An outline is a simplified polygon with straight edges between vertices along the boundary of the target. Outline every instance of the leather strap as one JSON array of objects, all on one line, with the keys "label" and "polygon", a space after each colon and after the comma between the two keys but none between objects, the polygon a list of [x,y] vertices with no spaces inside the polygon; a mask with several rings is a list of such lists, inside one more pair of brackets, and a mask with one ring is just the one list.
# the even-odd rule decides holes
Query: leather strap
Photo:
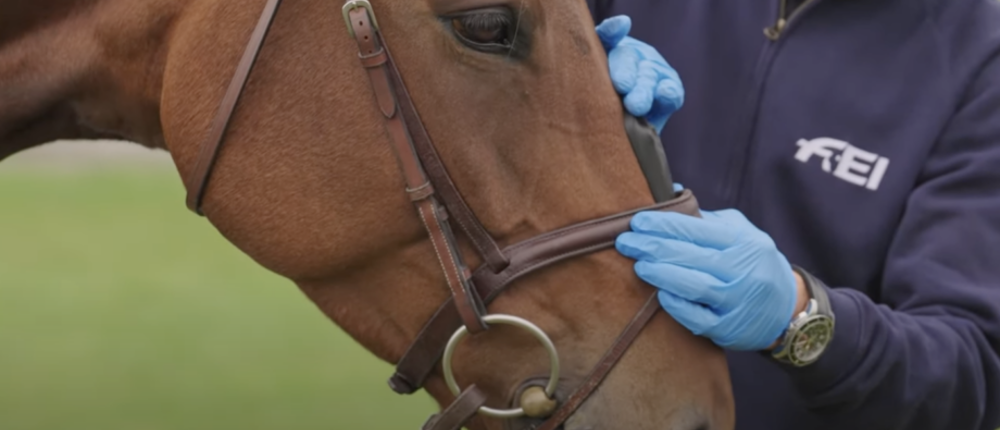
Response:
[{"label": "leather strap", "polygon": [[[578,256],[611,248],[618,235],[629,230],[629,223],[633,215],[641,211],[656,210],[678,212],[694,216],[699,216],[697,200],[690,190],[684,190],[675,199],[648,207],[634,210],[576,224],[535,237],[505,249],[504,253],[510,257],[511,264],[498,274],[481,267],[472,274],[477,296],[487,305],[512,282],[532,272]],[[392,389],[401,394],[411,394],[420,389],[427,378],[435,369],[449,338],[462,323],[451,300],[441,305],[429,320],[397,364],[395,372],[388,382]]]},{"label": "leather strap", "polygon": [[[378,106],[386,120],[385,125],[406,183],[406,190],[428,233],[452,295],[427,323],[400,362],[390,384],[399,393],[411,393],[420,388],[440,358],[448,338],[463,323],[474,334],[488,328],[482,320],[486,305],[513,281],[531,272],[571,258],[611,247],[618,234],[627,230],[632,215],[641,210],[671,210],[698,216],[698,204],[688,190],[669,202],[575,225],[530,239],[502,251],[469,208],[449,176],[426,131],[391,55],[366,8],[355,8],[348,13],[359,50],[359,60],[368,73]],[[193,172],[185,183],[188,193],[186,201],[188,208],[200,215],[202,201],[231,119],[282,0],[268,0],[200,149]],[[630,323],[584,382],[539,430],[553,430],[574,413],[599,385],[656,313],[658,306],[655,293]],[[458,430],[471,419],[485,402],[485,394],[472,385],[441,413],[433,416],[424,426],[424,430]],[[472,242],[485,264],[472,275],[464,263],[448,220],[449,212]]]},{"label": "leather strap", "polygon": [[474,385],[472,385],[466,389],[444,410],[441,413],[432,415],[425,423],[422,427],[422,430],[459,430],[475,416],[481,406],[485,405],[487,399],[485,394]]},{"label": "leather strap", "polygon": [[410,131],[401,117],[397,97],[401,86],[390,81],[395,67],[379,31],[373,26],[368,10],[364,8],[355,8],[348,13],[359,52],[359,58],[368,73],[376,100],[385,118],[385,125],[405,180],[407,189],[429,236],[462,322],[473,335],[488,329],[482,318],[485,308],[473,293],[470,278],[471,274],[464,263],[455,238],[447,221],[447,213],[436,198],[436,188],[429,182],[423,166],[414,149]]},{"label": "leather strap", "polygon": [[[188,192],[186,203],[189,209],[202,216],[201,206],[207,186],[216,163],[229,124],[270,28],[281,0],[269,0],[265,6],[210,127],[209,133],[201,144],[195,166],[186,185]],[[509,263],[499,247],[468,206],[451,180],[424,127],[397,70],[393,65],[390,69],[394,81],[398,82],[397,91],[407,127],[416,132],[411,135],[433,183],[439,184],[442,201],[488,265],[495,271],[500,271]],[[386,116],[392,115],[387,110],[395,108],[386,97],[392,92],[382,92],[378,103]],[[387,60],[382,55],[361,60],[366,68],[381,65],[375,62]]]},{"label": "leather strap", "polygon": [[189,209],[199,215],[203,215],[201,207],[205,192],[222,145],[225,133],[231,120],[232,115],[244,89],[267,34],[272,24],[281,0],[268,0],[246,47],[210,127],[209,133],[201,144],[199,154],[194,168],[186,184],[187,193],[186,204]]},{"label": "leather strap", "polygon": [[470,240],[486,264],[495,272],[501,271],[509,264],[509,260],[469,207],[457,189],[439,156],[422,122],[399,72],[390,57],[390,73],[396,86],[396,94],[405,121],[410,132],[415,149],[427,173],[448,210],[462,230]]},{"label": "leather strap", "polygon": [[657,313],[660,307],[655,291],[649,298],[639,312],[626,327],[614,343],[584,381],[565,402],[563,402],[557,411],[539,427],[533,430],[555,430],[574,413],[601,383],[614,367],[649,322]]}]

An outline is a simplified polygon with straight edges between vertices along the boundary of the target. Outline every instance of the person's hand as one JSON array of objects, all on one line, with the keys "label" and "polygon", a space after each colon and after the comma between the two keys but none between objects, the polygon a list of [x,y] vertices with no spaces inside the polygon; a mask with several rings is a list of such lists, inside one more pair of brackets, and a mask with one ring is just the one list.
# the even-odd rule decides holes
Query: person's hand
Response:
[{"label": "person's hand", "polygon": [[632,231],[621,234],[615,243],[619,253],[636,260],[635,271],[640,278],[659,289],[658,297],[662,307],[680,323],[697,335],[707,337],[721,347],[733,350],[759,351],[771,348],[788,326],[797,307],[799,286],[791,266],[770,237],[758,229],[738,210],[725,210],[716,212],[702,211],[703,219],[672,212],[649,211],[636,214],[631,221]]},{"label": "person's hand", "polygon": [[645,117],[660,133],[670,116],[682,106],[684,99],[684,90],[678,74],[652,46],[628,36],[631,26],[631,19],[623,14],[605,20],[596,27],[597,34],[608,55],[610,74],[615,90],[624,97],[624,106],[635,117]]}]

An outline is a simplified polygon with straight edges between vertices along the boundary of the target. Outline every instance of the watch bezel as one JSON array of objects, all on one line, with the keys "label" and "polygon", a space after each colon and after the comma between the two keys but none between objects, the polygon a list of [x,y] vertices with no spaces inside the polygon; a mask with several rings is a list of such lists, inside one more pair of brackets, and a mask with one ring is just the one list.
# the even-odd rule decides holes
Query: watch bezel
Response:
[{"label": "watch bezel", "polygon": [[[818,313],[814,313],[798,320],[794,332],[787,337],[784,347],[786,350],[785,358],[790,364],[801,367],[811,364],[818,360],[823,354],[829,345],[834,333],[834,320],[830,316]],[[815,328],[825,328],[825,334],[826,340],[817,344],[808,343],[808,339],[803,339],[803,336],[810,336]],[[801,346],[805,343],[812,345],[817,345],[818,351],[804,351]]]}]

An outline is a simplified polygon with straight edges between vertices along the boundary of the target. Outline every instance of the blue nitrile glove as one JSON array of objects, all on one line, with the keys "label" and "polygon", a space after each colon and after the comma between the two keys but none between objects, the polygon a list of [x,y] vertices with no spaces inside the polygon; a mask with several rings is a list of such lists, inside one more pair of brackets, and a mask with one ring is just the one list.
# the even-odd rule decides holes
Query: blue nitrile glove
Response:
[{"label": "blue nitrile glove", "polygon": [[721,347],[733,350],[758,351],[767,349],[777,340],[791,321],[797,297],[797,283],[789,263],[769,236],[758,229],[738,210],[724,210],[716,212],[703,211],[701,218],[670,212],[649,211],[636,214],[631,221],[632,232],[621,233],[616,242],[616,247],[621,254],[637,260],[634,268],[638,276],[660,290],[658,296],[661,306],[680,323],[697,335],[706,336]]},{"label": "blue nitrile glove", "polygon": [[631,26],[631,19],[623,14],[605,20],[596,27],[597,34],[607,52],[611,79],[614,87],[619,94],[624,96],[624,106],[635,117],[645,117],[660,133],[670,116],[682,106],[684,99],[684,90],[678,74],[653,47],[628,36]]}]

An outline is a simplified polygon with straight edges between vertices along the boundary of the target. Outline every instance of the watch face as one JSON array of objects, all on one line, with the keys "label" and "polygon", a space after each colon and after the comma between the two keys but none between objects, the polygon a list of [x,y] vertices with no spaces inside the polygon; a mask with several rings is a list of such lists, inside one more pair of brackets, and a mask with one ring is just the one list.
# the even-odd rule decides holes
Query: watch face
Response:
[{"label": "watch face", "polygon": [[832,319],[823,315],[816,315],[807,319],[795,335],[790,346],[791,350],[789,355],[792,361],[799,365],[803,365],[811,363],[817,360],[831,340],[834,328]]}]

